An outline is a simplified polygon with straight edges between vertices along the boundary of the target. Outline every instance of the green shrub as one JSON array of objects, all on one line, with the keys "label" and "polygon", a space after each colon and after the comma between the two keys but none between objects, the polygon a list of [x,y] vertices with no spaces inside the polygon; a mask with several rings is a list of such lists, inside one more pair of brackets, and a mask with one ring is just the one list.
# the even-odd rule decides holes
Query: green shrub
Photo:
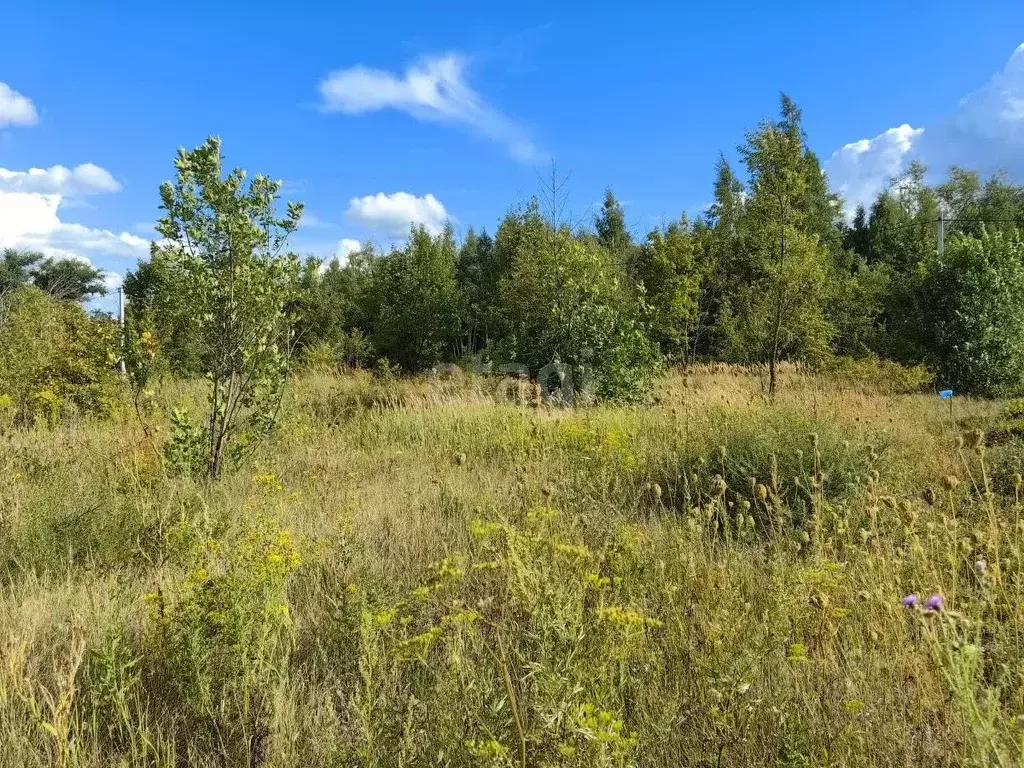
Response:
[{"label": "green shrub", "polygon": [[373,354],[373,348],[368,337],[359,328],[354,328],[340,334],[340,339],[335,348],[335,356],[338,363],[342,366],[348,368],[359,368],[368,362]]},{"label": "green shrub", "polygon": [[358,369],[372,358],[372,347],[367,337],[358,328],[338,333],[338,340],[332,342],[321,340],[303,348],[300,354],[300,360],[303,368],[310,371],[329,372],[345,369]]},{"label": "green shrub", "polygon": [[922,301],[929,309],[924,330],[928,334],[929,358],[942,383],[959,391],[988,396],[1017,396],[1024,393],[1024,245],[1019,234],[983,232],[981,237],[959,236],[952,239],[941,254],[934,254],[923,265]]},{"label": "green shrub", "polygon": [[147,595],[149,614],[146,630],[146,656],[150,683],[159,689],[153,692],[186,731],[192,744],[227,753],[237,759],[244,755],[249,765],[264,738],[271,713],[274,687],[283,677],[288,654],[291,622],[285,587],[301,560],[289,534],[269,516],[258,514],[249,519],[235,541],[216,540],[204,524],[183,521],[174,533],[184,575],[178,580]]},{"label": "green shrub", "polygon": [[495,247],[512,266],[500,282],[497,314],[499,328],[491,357],[497,362],[523,364],[534,377],[557,366],[572,377],[572,387],[577,396],[587,394],[611,401],[638,402],[648,399],[660,369],[660,353],[642,329],[639,300],[628,288],[621,269],[610,252],[595,243],[574,237],[566,228],[553,231],[533,203],[524,210],[510,214],[499,227]]},{"label": "green shrub", "polygon": [[379,357],[375,362],[372,370],[373,376],[376,382],[385,387],[392,385],[397,381],[401,373],[401,369],[398,365],[394,364],[386,357]]},{"label": "green shrub", "polygon": [[[741,417],[726,407],[711,410],[702,432],[680,443],[667,438],[662,447],[636,468],[634,483],[648,482],[660,485],[663,503],[685,512],[721,498],[728,504],[751,503],[751,513],[764,529],[777,521],[767,519],[769,503],[774,499],[788,509],[788,523],[801,527],[819,496],[838,502],[853,499],[886,465],[880,460],[881,442],[873,447],[850,439],[835,423],[814,418],[793,408],[779,407]],[[769,496],[757,499],[757,485],[762,485]]]},{"label": "green shrub", "polygon": [[1003,414],[1006,419],[1011,419],[1015,420],[1024,419],[1024,398],[1018,398],[1008,402],[1003,409]]},{"label": "green shrub", "polygon": [[334,348],[329,342],[321,341],[303,349],[300,356],[300,363],[303,369],[310,371],[327,372],[336,370],[338,366],[336,352]]},{"label": "green shrub", "polygon": [[206,469],[206,443],[208,437],[201,424],[194,423],[186,409],[176,409],[171,412],[170,421],[171,430],[170,437],[163,447],[164,464],[173,474],[190,477],[199,477]]},{"label": "green shrub", "polygon": [[888,394],[909,394],[919,392],[935,378],[923,365],[907,366],[872,355],[863,358],[841,357],[833,358],[825,367],[824,372],[836,379],[837,383],[845,386],[854,385],[872,392]]},{"label": "green shrub", "polygon": [[0,396],[5,397],[0,419],[8,418],[20,424],[51,423],[75,415],[106,415],[118,408],[121,396],[115,365],[118,359],[117,327],[108,317],[89,317],[77,303],[58,301],[35,287],[22,287],[5,299],[5,311],[0,314]]}]

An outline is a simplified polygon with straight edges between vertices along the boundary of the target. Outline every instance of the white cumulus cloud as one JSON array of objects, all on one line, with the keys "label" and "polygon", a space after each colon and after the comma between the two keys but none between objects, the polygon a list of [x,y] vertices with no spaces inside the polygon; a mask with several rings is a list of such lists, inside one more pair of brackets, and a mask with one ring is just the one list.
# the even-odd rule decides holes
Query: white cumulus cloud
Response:
[{"label": "white cumulus cloud", "polygon": [[962,99],[956,111],[939,123],[922,144],[922,159],[936,170],[943,170],[950,164],[960,164],[975,168],[986,174],[1002,169],[1018,177],[1024,176],[1024,44],[1020,44],[1012,54],[1002,72],[996,73],[987,84]]},{"label": "white cumulus cloud", "polygon": [[60,223],[57,213],[61,200],[60,195],[49,195],[0,191],[0,248],[15,247],[25,239],[38,237],[59,227]]},{"label": "white cumulus cloud", "polygon": [[0,248],[18,248],[35,250],[56,258],[80,258],[94,263],[97,259],[112,258],[136,259],[148,255],[149,241],[127,232],[116,233],[109,230],[89,227],[80,224],[61,221],[59,214],[62,199],[60,195],[22,192],[9,192],[0,190]]},{"label": "white cumulus cloud", "polygon": [[467,60],[457,53],[425,58],[411,66],[401,75],[383,70],[359,66],[333,72],[319,83],[323,110],[355,115],[387,109],[400,110],[419,120],[463,125],[493,141],[504,144],[513,157],[524,162],[535,162],[540,156],[525,129],[488,104],[467,82]]},{"label": "white cumulus cloud", "polygon": [[1024,181],[1024,43],[1013,52],[1003,70],[995,74],[985,85],[963,98],[948,116],[925,128],[913,128],[907,124],[887,130],[872,139],[863,139],[846,145],[834,153],[825,167],[833,184],[844,195],[847,213],[852,212],[858,203],[869,205],[892,177],[906,169],[912,159],[920,159],[934,175],[942,174],[951,165],[960,165],[988,175],[1003,169],[1018,181]]},{"label": "white cumulus cloud", "polygon": [[890,179],[900,173],[905,166],[907,156],[924,133],[924,129],[905,124],[890,129],[871,139],[864,139],[844,145],[831,156],[827,166],[829,175],[836,189],[844,198],[847,215],[851,215],[858,204],[869,205],[882,190]]},{"label": "white cumulus cloud", "polygon": [[433,234],[438,234],[442,229],[449,216],[443,204],[432,194],[419,197],[406,192],[397,192],[390,194],[380,193],[351,199],[345,215],[349,219],[375,232],[394,238],[406,237],[411,225],[422,225]]},{"label": "white cumulus cloud", "polygon": [[130,259],[143,257],[148,254],[150,241],[126,232],[117,233],[104,229],[92,228],[76,223],[59,222],[57,226],[43,233],[21,237],[21,246],[39,250],[50,255],[56,252],[65,255],[74,253],[89,258],[96,256],[103,256]]},{"label": "white cumulus cloud", "polygon": [[79,258],[93,263],[96,259],[144,257],[148,253],[149,241],[134,234],[90,227],[61,220],[60,211],[70,201],[92,195],[118,192],[122,187],[108,171],[92,163],[84,163],[71,168],[59,165],[48,168],[31,168],[25,171],[0,168],[0,248],[12,247],[35,250],[56,258]]},{"label": "white cumulus cloud", "polygon": [[72,197],[82,197],[95,194],[114,193],[121,189],[120,183],[106,170],[92,163],[84,163],[70,169],[61,165],[55,165],[49,168],[31,168],[26,171],[16,171],[0,168],[0,191],[57,195]]},{"label": "white cumulus cloud", "polygon": [[110,294],[116,293],[118,289],[123,285],[123,276],[114,272],[104,272],[104,283],[107,293]]},{"label": "white cumulus cloud", "polygon": [[335,258],[341,265],[345,265],[352,253],[359,251],[362,247],[360,241],[350,238],[343,238],[338,243],[335,254]]},{"label": "white cumulus cloud", "polygon": [[8,126],[27,126],[36,124],[38,120],[38,114],[32,101],[16,91],[4,82],[0,82],[0,128]]}]

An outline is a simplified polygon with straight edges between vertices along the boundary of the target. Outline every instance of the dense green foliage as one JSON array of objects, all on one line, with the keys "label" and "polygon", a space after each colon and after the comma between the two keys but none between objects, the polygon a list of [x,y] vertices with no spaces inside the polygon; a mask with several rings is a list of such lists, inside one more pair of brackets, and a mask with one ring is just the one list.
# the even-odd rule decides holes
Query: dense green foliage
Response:
[{"label": "dense green foliage", "polygon": [[495,346],[495,358],[505,363],[525,365],[531,375],[541,375],[543,387],[552,387],[551,376],[559,376],[558,390],[565,382],[564,377],[571,376],[573,391],[590,391],[602,397],[625,400],[642,399],[648,392],[657,365],[653,347],[640,328],[638,302],[626,287],[614,253],[586,238],[576,237],[565,227],[554,228],[541,217],[535,204],[507,216],[496,234],[495,249],[509,266],[499,282],[495,314],[500,339]]},{"label": "dense green foliage", "polygon": [[[368,245],[343,262],[311,260],[304,266],[292,307],[297,323],[295,342],[308,366],[323,368],[382,365],[415,373],[453,362],[469,362],[473,369],[549,378],[541,384],[572,382],[572,392],[622,400],[643,400],[660,364],[720,360],[764,366],[766,392],[774,393],[778,367],[784,360],[835,370],[838,358],[879,358],[906,366],[927,365],[939,386],[977,394],[1020,394],[1024,325],[1016,321],[1015,286],[1022,256],[1013,234],[1024,221],[1024,190],[998,175],[984,182],[974,173],[954,166],[943,183],[929,186],[926,169],[917,162],[849,220],[807,142],[799,107],[783,95],[779,119],[765,121],[747,135],[739,153],[745,173],[739,176],[723,157],[717,163],[712,205],[693,221],[684,216],[637,239],[629,229],[623,206],[608,189],[590,230],[560,221],[559,183],[536,199],[509,211],[492,235],[471,228],[459,243],[450,225],[437,233],[414,227],[405,243],[380,253]],[[157,358],[153,369],[188,376],[206,370],[184,275],[159,249],[126,280],[131,323],[152,329]],[[938,254],[937,233],[941,212],[947,248]]]},{"label": "dense green foliage", "polygon": [[928,323],[922,330],[931,357],[927,361],[944,380],[963,390],[989,395],[1015,395],[1024,392],[1024,248],[1018,232],[1010,233],[982,231],[980,237],[959,234],[947,244],[942,255],[932,255],[924,261],[920,284],[921,304],[929,308]]},{"label": "dense green foliage", "polygon": [[449,357],[453,351],[457,330],[456,244],[450,228],[435,237],[421,227],[411,230],[407,246],[380,259],[373,265],[373,278],[367,298],[374,311],[371,331],[378,354],[410,371],[421,370]]},{"label": "dense green foliage", "polygon": [[[187,328],[183,340],[210,383],[209,404],[202,425],[193,425],[180,413],[171,454],[190,459],[177,469],[218,477],[229,459],[236,460],[252,452],[274,425],[284,388],[292,346],[293,319],[288,308],[295,302],[300,269],[297,257],[282,250],[302,215],[302,205],[290,203],[283,218],[274,209],[281,184],[259,174],[246,184],[244,171],[236,169],[223,176],[220,140],[213,138],[191,152],[180,150],[175,161],[176,180],[160,186],[161,207],[165,214],[156,225],[165,242],[154,248],[156,265],[145,276],[134,278],[147,299],[141,307],[157,327]],[[151,378],[156,345],[167,342],[145,326],[145,315],[133,320],[139,334],[131,346],[139,350],[130,357],[136,388],[142,390]],[[168,283],[174,286],[169,297],[159,289]],[[160,311],[173,305],[168,317]]]},{"label": "dense green foliage", "polygon": [[33,285],[57,299],[78,302],[91,298],[104,295],[107,291],[103,278],[103,272],[82,261],[75,259],[55,259],[34,251],[19,250],[7,248],[0,255],[0,294],[25,285]]},{"label": "dense green foliage", "polygon": [[20,424],[51,423],[69,415],[106,415],[116,406],[118,399],[117,377],[114,364],[117,360],[117,327],[106,317],[90,317],[77,303],[57,300],[34,286],[22,286],[0,297],[0,427],[7,421]]},{"label": "dense green foliage", "polygon": [[[140,262],[136,270],[127,275],[124,282],[125,296],[130,309],[126,314],[126,334],[129,339],[137,338],[148,330],[155,339],[153,347],[154,357],[150,364],[152,373],[173,373],[179,376],[194,376],[202,373],[205,364],[198,326],[195,320],[190,288],[180,261],[175,259],[173,253],[164,249],[154,248],[150,260]],[[132,359],[133,368],[138,368],[142,361]],[[129,354],[139,350],[130,348]]]}]

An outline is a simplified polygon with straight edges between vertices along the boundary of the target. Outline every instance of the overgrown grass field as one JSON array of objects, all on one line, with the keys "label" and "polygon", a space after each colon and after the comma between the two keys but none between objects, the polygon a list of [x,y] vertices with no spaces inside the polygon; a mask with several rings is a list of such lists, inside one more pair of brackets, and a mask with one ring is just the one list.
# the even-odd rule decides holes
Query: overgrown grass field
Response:
[{"label": "overgrown grass field", "polygon": [[667,375],[653,407],[558,408],[512,401],[492,379],[378,380],[366,375],[309,374],[291,387],[278,430],[251,465],[212,486],[167,475],[159,456],[171,408],[198,399],[198,387],[168,384],[157,390],[148,439],[133,416],[0,435],[0,763],[4,766],[817,766],[1018,765],[1024,736],[1024,526],[1020,514],[1022,444],[1002,403],[956,400],[951,410],[933,394],[903,394],[895,378],[835,378],[788,370],[774,402],[765,401],[756,372],[718,366]]}]

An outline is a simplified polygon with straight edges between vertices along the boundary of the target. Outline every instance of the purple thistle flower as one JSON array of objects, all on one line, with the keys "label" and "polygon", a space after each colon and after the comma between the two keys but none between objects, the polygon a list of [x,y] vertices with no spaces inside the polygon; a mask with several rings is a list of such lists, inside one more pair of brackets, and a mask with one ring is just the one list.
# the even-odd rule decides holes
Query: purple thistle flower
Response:
[{"label": "purple thistle flower", "polygon": [[932,594],[925,602],[924,606],[926,611],[935,611],[937,612],[942,610],[944,601],[942,596],[938,594]]},{"label": "purple thistle flower", "polygon": [[902,599],[902,604],[905,608],[910,609],[916,607],[919,601],[919,598],[917,594],[910,594]]}]

